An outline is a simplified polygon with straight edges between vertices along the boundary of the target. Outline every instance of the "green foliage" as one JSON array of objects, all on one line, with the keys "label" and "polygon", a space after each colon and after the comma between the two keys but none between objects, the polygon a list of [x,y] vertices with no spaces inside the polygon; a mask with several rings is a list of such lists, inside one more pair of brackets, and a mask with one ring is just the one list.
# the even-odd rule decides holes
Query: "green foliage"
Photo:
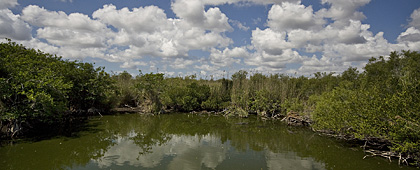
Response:
[{"label": "green foliage", "polygon": [[303,76],[299,77],[292,77],[276,74],[267,76],[260,73],[256,73],[249,76],[249,79],[246,78],[248,74],[244,71],[239,71],[232,76],[233,85],[232,90],[232,103],[235,107],[239,107],[251,113],[256,113],[263,116],[279,114],[287,115],[285,114],[290,111],[308,112],[313,108],[306,105],[308,99],[313,95],[319,95],[326,91],[330,91],[339,84],[339,78],[333,75],[333,73],[328,74],[326,73],[315,73],[315,77],[309,78]]},{"label": "green foliage", "polygon": [[185,104],[183,107],[184,110],[189,111],[200,109],[202,103],[208,99],[210,93],[210,89],[209,86],[203,85],[198,85],[195,81],[187,86],[187,92],[185,97],[184,98],[182,103],[186,103]]},{"label": "green foliage", "polygon": [[360,88],[360,75],[358,71],[357,72],[357,68],[350,67],[345,71],[343,72],[339,78],[340,80],[340,86],[344,87],[348,89],[355,89]]},{"label": "green foliage", "polygon": [[208,99],[202,103],[201,107],[206,110],[216,111],[220,111],[226,108],[230,105],[231,97],[232,81],[224,79],[221,79],[216,82],[212,82],[212,84],[210,87],[210,95]]},{"label": "green foliage", "polygon": [[297,112],[303,112],[304,110],[304,106],[302,102],[302,101],[297,98],[290,98],[292,99],[287,99],[282,102],[281,107],[285,109],[285,110],[282,111],[285,113],[287,113],[292,111]]},{"label": "green foliage", "polygon": [[248,110],[247,105],[248,100],[249,96],[249,90],[246,90],[250,87],[248,87],[247,78],[248,73],[245,71],[242,70],[232,75],[232,79],[233,83],[232,92],[231,96],[232,104],[245,110]]},{"label": "green foliage", "polygon": [[67,61],[63,68],[62,74],[66,77],[67,81],[72,82],[73,87],[69,94],[69,105],[72,110],[86,110],[93,107],[102,109],[109,110],[111,105],[107,100],[109,96],[113,93],[111,89],[115,89],[114,85],[114,81],[111,79],[109,74],[105,72],[103,67],[95,68],[92,64],[88,63],[84,63],[72,62]]},{"label": "green foliage", "polygon": [[420,54],[416,52],[404,51],[401,53],[393,52],[387,60],[383,57],[369,59],[369,63],[366,65],[364,73],[358,75],[355,69],[351,68],[341,75],[342,80],[339,87],[329,92],[323,93],[317,103],[313,116],[316,123],[314,126],[317,129],[327,129],[335,131],[339,133],[353,135],[358,138],[363,139],[368,139],[368,137],[376,137],[390,140],[393,144],[392,149],[401,153],[418,155],[415,159],[419,159],[418,154],[420,147],[419,143],[420,139],[420,108],[419,104],[420,100],[420,76],[419,72],[420,64]]},{"label": "green foliage", "polygon": [[332,91],[321,95],[320,101],[317,103],[316,108],[313,114],[316,122],[314,127],[320,129],[329,129],[341,133],[354,135],[359,138],[376,137],[382,137],[384,134],[384,120],[387,120],[383,113],[383,109],[377,106],[382,102],[376,94],[375,89],[371,89],[370,91],[358,91],[350,90],[340,87],[338,87]]},{"label": "green foliage", "polygon": [[[59,116],[55,114],[65,110],[67,103],[66,99],[68,92],[72,86],[71,82],[66,82],[64,77],[57,72],[64,63],[60,59],[60,58],[39,52],[32,49],[28,50],[21,46],[9,41],[8,43],[2,43],[0,46],[0,63],[2,63],[2,77],[0,78],[1,100],[7,107],[2,110],[2,120],[11,120],[18,119],[23,121],[28,118],[35,117],[50,117]],[[49,119],[41,119],[45,120]]]},{"label": "green foliage", "polygon": [[9,40],[7,43],[0,43],[0,117],[1,121],[14,122],[14,125],[20,125],[23,121],[27,124],[35,122],[51,123],[60,120],[67,111],[72,111],[85,110],[94,107],[106,110],[105,106],[109,106],[107,95],[112,91],[112,82],[108,74],[101,68],[94,68],[92,64],[73,61],[63,60],[59,57],[32,49],[28,49]]},{"label": "green foliage", "polygon": [[195,80],[184,80],[175,78],[173,79],[168,79],[167,82],[171,82],[171,86],[168,86],[165,93],[166,99],[165,105],[176,110],[177,111],[181,111],[186,112],[196,110],[201,110],[203,102],[207,101],[210,95],[210,87],[207,85],[201,85]]},{"label": "green foliage", "polygon": [[164,74],[158,73],[155,74],[153,73],[142,74],[140,70],[140,76],[137,77],[137,82],[136,87],[140,92],[142,96],[143,101],[144,101],[152,103],[147,106],[148,107],[147,111],[153,113],[159,113],[162,109],[163,108],[161,96],[165,87],[164,78]]},{"label": "green foliage", "polygon": [[140,74],[134,81],[129,78],[125,79],[121,78],[125,75],[131,77],[127,72],[114,77],[120,90],[118,89],[119,103],[123,103],[128,105],[129,101],[136,101],[141,104],[135,105],[144,108],[149,112],[160,112],[164,110],[184,111],[183,112],[204,110],[213,111],[220,111],[231,107],[238,108],[248,113],[264,116],[268,116],[278,114],[285,114],[290,110],[308,112],[306,102],[313,93],[318,95],[325,91],[333,89],[338,83],[339,78],[332,75],[334,74],[319,73],[313,78],[307,78],[302,76],[297,78],[276,74],[267,76],[260,73],[250,75],[245,71],[240,71],[232,75],[232,80],[222,79],[216,81],[212,80],[196,80],[195,76],[168,78],[163,77],[163,74],[155,74],[151,73],[144,75]]},{"label": "green foliage", "polygon": [[113,75],[112,78],[116,83],[116,92],[115,96],[116,106],[121,107],[129,106],[132,107],[138,106],[139,102],[138,100],[140,96],[140,92],[139,89],[135,88],[135,81],[132,76],[127,72],[125,71],[117,75]]}]

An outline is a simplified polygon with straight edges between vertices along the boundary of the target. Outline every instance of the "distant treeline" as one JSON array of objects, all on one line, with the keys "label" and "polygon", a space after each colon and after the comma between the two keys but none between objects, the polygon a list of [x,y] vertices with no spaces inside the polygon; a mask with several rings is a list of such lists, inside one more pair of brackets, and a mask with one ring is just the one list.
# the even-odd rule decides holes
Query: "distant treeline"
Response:
[{"label": "distant treeline", "polygon": [[259,73],[250,74],[245,71],[236,72],[230,79],[208,80],[198,79],[194,76],[180,77],[166,77],[160,73],[140,73],[134,78],[127,72],[111,75],[104,72],[104,68],[94,68],[92,64],[65,60],[55,56],[21,46],[9,41],[0,45],[0,117],[4,134],[12,135],[24,128],[41,122],[47,124],[59,121],[76,114],[88,115],[94,112],[107,112],[113,108],[122,107],[141,108],[144,112],[157,113],[170,112],[215,111],[229,110],[231,114],[243,117],[253,114],[269,117],[277,115],[286,115],[290,110],[313,119],[312,127],[317,130],[326,130],[343,135],[349,135],[362,140],[383,139],[392,143],[392,151],[401,153],[401,157],[419,160],[420,154],[420,53],[410,51],[392,52],[389,58],[381,57],[370,59],[362,73],[351,67],[339,75],[332,73],[315,73],[313,77],[293,77],[281,74],[266,75]]}]

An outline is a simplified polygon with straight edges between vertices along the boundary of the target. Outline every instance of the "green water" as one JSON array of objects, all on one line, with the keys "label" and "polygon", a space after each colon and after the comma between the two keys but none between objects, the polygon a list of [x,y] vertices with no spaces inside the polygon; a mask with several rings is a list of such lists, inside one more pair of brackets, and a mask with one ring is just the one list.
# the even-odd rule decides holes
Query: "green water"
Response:
[{"label": "green water", "polygon": [[244,119],[202,115],[178,114],[151,116],[132,114],[126,115],[107,116],[92,119],[85,130],[73,133],[70,137],[55,137],[51,139],[22,141],[16,144],[8,144],[0,147],[0,169],[35,169],[39,170],[56,169],[170,169],[178,170],[217,169],[247,170],[274,169],[318,169],[356,170],[416,169],[407,167],[400,167],[395,159],[391,164],[387,159],[372,157],[363,160],[364,153],[358,146],[352,146],[336,140],[318,135],[304,128],[289,127],[277,121],[264,121],[256,117]]}]

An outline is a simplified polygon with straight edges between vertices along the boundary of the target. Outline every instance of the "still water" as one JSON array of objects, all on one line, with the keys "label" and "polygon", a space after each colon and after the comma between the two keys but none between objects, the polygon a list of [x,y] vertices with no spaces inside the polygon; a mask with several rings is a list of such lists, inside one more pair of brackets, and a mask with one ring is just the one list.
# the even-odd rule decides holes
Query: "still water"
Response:
[{"label": "still water", "polygon": [[352,146],[330,138],[318,135],[304,128],[289,127],[278,121],[264,121],[256,117],[251,117],[246,119],[217,116],[182,114],[176,114],[152,116],[133,114],[122,115],[106,116],[99,118],[92,118],[85,129],[64,137],[57,137],[40,140],[29,140],[0,147],[0,169],[75,169],[79,170],[90,169],[160,169],[187,170],[206,169],[255,170],[268,169],[272,170],[295,169],[337,169],[341,170],[366,169],[370,170],[401,169],[416,169],[398,166],[397,161],[390,162],[382,158],[371,157],[363,160],[364,153],[358,146]]}]

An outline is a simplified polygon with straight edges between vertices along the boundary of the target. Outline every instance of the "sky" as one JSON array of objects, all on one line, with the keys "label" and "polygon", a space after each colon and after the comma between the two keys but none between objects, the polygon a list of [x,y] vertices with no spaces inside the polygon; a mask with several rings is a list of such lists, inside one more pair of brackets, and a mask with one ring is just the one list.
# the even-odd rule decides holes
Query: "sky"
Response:
[{"label": "sky", "polygon": [[265,74],[285,74],[293,76],[310,76],[317,72],[334,72],[338,74],[350,67],[357,67],[360,72],[371,57],[387,56],[393,51],[409,50],[420,51],[420,0],[414,0],[122,0],[0,0],[0,42],[6,42],[5,38],[9,38],[18,43],[72,60],[94,63],[96,67],[103,66],[110,73],[119,73],[125,70],[134,75],[138,75],[140,70],[144,73],[154,72],[165,73],[166,76],[183,76],[194,75],[204,79],[228,77],[240,70],[244,70],[252,74],[257,72]]}]

